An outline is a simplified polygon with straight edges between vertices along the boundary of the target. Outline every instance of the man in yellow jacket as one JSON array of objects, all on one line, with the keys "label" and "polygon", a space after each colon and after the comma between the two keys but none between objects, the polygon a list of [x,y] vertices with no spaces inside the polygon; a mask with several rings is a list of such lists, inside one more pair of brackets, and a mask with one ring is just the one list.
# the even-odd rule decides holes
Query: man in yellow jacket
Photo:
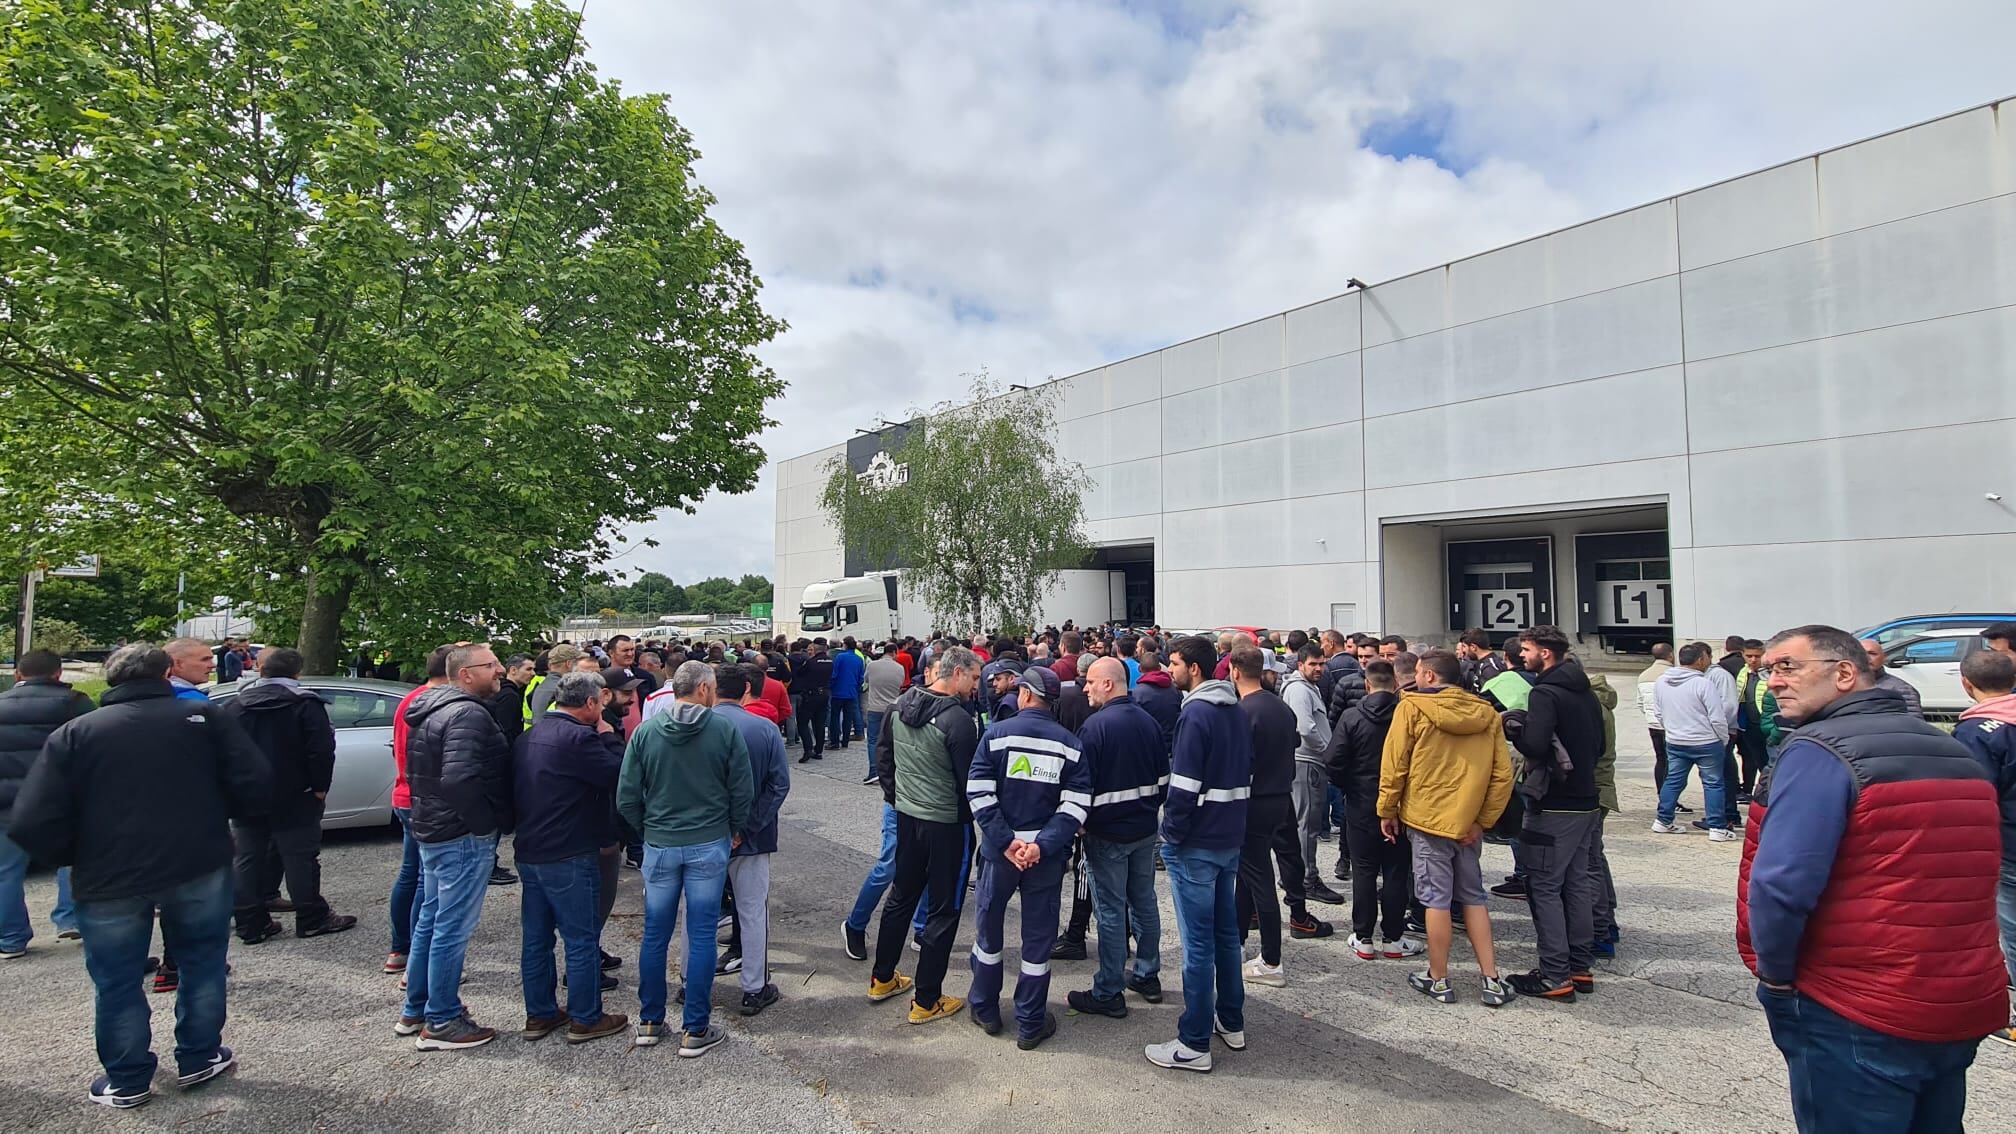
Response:
[{"label": "man in yellow jacket", "polygon": [[1497,821],[1511,798],[1513,775],[1499,714],[1490,704],[1463,689],[1460,658],[1439,648],[1421,654],[1415,672],[1416,692],[1402,694],[1383,748],[1377,811],[1384,838],[1397,841],[1404,825],[1410,845],[1416,898],[1426,909],[1428,969],[1409,975],[1409,986],[1441,1003],[1456,1002],[1447,967],[1452,938],[1452,909],[1459,904],[1483,975],[1481,1002],[1496,1008],[1515,995],[1497,972],[1480,859],[1482,833]]}]

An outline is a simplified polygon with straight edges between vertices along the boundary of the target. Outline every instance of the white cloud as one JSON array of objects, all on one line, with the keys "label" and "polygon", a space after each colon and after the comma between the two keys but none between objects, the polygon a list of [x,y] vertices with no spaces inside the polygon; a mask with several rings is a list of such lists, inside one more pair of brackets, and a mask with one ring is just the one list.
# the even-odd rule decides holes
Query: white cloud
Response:
[{"label": "white cloud", "polygon": [[[1379,281],[1646,200],[2011,93],[2006,46],[2016,40],[2016,6],[1994,0],[1878,4],[1712,0],[1678,6],[1454,0],[1409,6],[1316,0],[1091,3],[1087,0],[667,3],[662,0],[591,0],[585,29],[593,62],[632,91],[662,91],[705,155],[699,168],[726,229],[745,243],[766,285],[764,305],[793,325],[765,354],[790,385],[761,444],[774,460],[829,445],[880,419],[955,394],[963,373],[985,365],[1012,382],[1062,374],[1341,292],[1348,277]],[[682,579],[772,571],[773,480],[635,530],[666,542],[623,559]]]}]

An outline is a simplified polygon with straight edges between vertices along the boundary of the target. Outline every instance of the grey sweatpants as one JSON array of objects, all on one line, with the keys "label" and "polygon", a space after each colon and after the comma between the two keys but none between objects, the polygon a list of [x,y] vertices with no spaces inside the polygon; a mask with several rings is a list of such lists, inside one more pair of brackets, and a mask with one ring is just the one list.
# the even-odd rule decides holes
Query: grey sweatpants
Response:
[{"label": "grey sweatpants", "polygon": [[1565,982],[1573,972],[1587,972],[1592,962],[1593,922],[1597,888],[1589,860],[1602,817],[1600,809],[1584,812],[1527,810],[1521,834],[1521,859],[1528,872],[1529,907],[1534,921],[1540,973],[1550,984]]},{"label": "grey sweatpants", "polygon": [[1307,883],[1321,883],[1319,862],[1316,853],[1317,836],[1328,828],[1328,776],[1323,766],[1298,759],[1295,763],[1295,776],[1292,786],[1292,797]]},{"label": "grey sweatpants", "polygon": [[740,923],[743,964],[738,974],[741,990],[746,993],[760,993],[768,980],[768,893],[770,886],[770,853],[730,857],[728,868],[729,879],[734,891],[736,913]]}]

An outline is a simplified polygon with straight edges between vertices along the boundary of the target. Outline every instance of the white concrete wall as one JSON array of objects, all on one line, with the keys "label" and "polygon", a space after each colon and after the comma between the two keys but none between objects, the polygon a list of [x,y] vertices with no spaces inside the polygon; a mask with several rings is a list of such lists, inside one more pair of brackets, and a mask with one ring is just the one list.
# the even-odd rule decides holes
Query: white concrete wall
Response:
[{"label": "white concrete wall", "polygon": [[[1384,624],[1379,564],[1382,524],[1411,519],[1639,499],[1667,504],[1681,634],[1761,633],[1809,620],[1856,625],[1907,612],[2016,607],[2016,120],[2016,100],[1858,143],[1062,379],[1060,448],[1092,471],[1087,513],[1093,542],[1156,544],[1158,620],[1168,626],[1325,624],[1331,603],[1356,602],[1366,628]],[[816,469],[832,449],[786,462],[778,496],[779,622],[805,582],[838,572],[833,532],[816,514]]]}]

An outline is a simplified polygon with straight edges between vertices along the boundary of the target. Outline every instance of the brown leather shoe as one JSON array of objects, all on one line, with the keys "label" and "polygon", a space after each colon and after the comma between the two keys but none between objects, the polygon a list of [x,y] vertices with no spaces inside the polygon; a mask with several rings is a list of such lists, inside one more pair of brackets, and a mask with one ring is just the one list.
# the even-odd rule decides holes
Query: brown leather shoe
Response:
[{"label": "brown leather shoe", "polygon": [[621,1033],[629,1027],[629,1020],[626,1015],[615,1013],[605,1013],[596,1024],[585,1027],[578,1024],[569,1023],[566,1034],[566,1041],[570,1044],[583,1043],[607,1036]]},{"label": "brown leather shoe", "polygon": [[569,1017],[563,1013],[543,1018],[528,1016],[519,1034],[526,1041],[537,1041],[569,1024]]}]

